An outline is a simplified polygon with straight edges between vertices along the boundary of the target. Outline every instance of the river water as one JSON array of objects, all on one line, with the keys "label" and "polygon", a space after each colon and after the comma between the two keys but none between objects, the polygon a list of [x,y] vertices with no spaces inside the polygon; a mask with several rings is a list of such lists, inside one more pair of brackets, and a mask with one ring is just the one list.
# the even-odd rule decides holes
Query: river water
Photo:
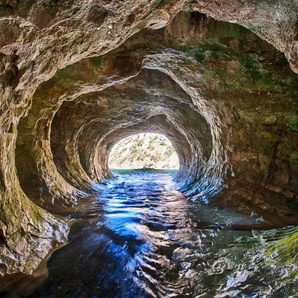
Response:
[{"label": "river water", "polygon": [[[272,264],[266,255],[266,244],[292,232],[294,227],[264,231],[251,228],[261,226],[261,221],[252,217],[246,216],[196,203],[186,198],[179,192],[171,173],[127,172],[97,186],[98,193],[96,198],[90,198],[82,201],[77,212],[67,215],[71,226],[68,244],[54,253],[48,263],[49,277],[32,295],[32,297],[142,297],[218,297],[294,297],[295,281],[289,282],[288,270]],[[288,281],[285,287],[284,280]]]}]

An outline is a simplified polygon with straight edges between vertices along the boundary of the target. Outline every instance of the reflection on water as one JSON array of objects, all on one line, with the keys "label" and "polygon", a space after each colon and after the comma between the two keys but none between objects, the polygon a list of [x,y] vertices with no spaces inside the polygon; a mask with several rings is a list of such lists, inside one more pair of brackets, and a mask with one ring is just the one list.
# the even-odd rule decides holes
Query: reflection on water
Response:
[{"label": "reflection on water", "polygon": [[265,243],[271,239],[277,239],[283,235],[292,231],[293,227],[264,232],[251,230],[252,227],[258,227],[259,223],[252,218],[198,204],[184,198],[182,194],[175,190],[175,185],[170,174],[137,172],[124,174],[98,186],[98,197],[84,201],[80,207],[80,211],[68,217],[72,224],[68,244],[54,253],[48,265],[50,275],[47,281],[34,293],[32,297],[219,297],[289,297],[294,290],[295,283],[288,283],[287,287],[283,287],[283,279],[277,276],[287,273],[282,272],[266,263],[265,250]]}]

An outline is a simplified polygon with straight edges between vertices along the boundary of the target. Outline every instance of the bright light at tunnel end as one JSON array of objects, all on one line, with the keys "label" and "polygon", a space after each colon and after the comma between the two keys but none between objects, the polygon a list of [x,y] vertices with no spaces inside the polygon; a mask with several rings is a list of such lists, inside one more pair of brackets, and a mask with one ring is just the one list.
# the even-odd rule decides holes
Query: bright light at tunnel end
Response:
[{"label": "bright light at tunnel end", "polygon": [[179,170],[179,159],[177,154],[170,141],[162,134],[150,133],[138,133],[122,139],[115,144],[110,151],[108,165],[110,169],[140,169],[145,168],[164,169]]}]

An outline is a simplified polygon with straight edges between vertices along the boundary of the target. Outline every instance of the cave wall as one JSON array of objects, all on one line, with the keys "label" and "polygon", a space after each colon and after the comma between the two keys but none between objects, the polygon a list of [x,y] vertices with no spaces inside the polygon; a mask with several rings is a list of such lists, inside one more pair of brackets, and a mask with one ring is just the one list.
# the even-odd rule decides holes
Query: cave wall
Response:
[{"label": "cave wall", "polygon": [[47,254],[66,240],[68,228],[66,223],[44,210],[56,211],[60,208],[74,208],[78,199],[89,195],[94,184],[110,175],[106,160],[111,146],[118,140],[133,133],[146,131],[163,133],[171,140],[180,158],[181,168],[178,178],[182,191],[198,200],[209,200],[213,203],[256,210],[276,219],[276,225],[297,223],[297,175],[298,171],[297,146],[298,52],[297,29],[298,1],[251,1],[245,4],[241,1],[83,1],[1,1],[0,3],[0,145],[0,253],[0,289],[33,271]]}]

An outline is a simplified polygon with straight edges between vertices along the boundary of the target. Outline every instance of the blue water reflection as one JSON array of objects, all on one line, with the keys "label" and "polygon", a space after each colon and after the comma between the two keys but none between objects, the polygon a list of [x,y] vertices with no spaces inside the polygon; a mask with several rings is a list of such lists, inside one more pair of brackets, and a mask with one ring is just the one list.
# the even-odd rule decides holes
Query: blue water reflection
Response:
[{"label": "blue water reflection", "polygon": [[[261,272],[264,252],[264,232],[255,233],[250,229],[260,224],[252,217],[241,215],[196,203],[186,198],[177,190],[171,174],[163,173],[134,172],[119,175],[103,184],[97,186],[98,197],[85,200],[78,208],[78,212],[69,215],[69,220],[72,225],[68,245],[54,253],[48,265],[50,273],[48,280],[34,293],[32,297],[218,297],[267,297],[274,287],[276,276],[267,271]],[[272,230],[270,237],[276,237],[278,230]],[[279,233],[280,237],[292,228],[288,228]]]}]

